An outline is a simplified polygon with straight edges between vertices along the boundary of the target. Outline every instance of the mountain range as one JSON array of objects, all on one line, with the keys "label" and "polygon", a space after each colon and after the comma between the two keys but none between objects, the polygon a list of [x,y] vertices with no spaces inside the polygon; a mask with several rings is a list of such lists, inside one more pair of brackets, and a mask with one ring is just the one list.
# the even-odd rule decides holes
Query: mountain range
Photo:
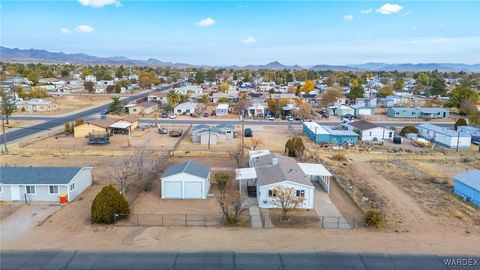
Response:
[{"label": "mountain range", "polygon": [[[50,52],[45,50],[9,48],[0,46],[0,61],[5,62],[32,63],[67,63],[101,65],[147,66],[158,67],[172,67],[176,68],[195,67],[215,67],[204,65],[195,65],[184,63],[179,63],[167,62],[152,58],[145,60],[136,60],[121,56],[113,57],[100,57],[79,53],[69,54],[61,52]],[[257,69],[278,70],[289,69],[293,70],[306,69],[321,71],[329,70],[340,71],[359,71],[363,70],[370,71],[411,71],[415,72],[422,71],[430,71],[437,70],[441,72],[457,72],[461,71],[470,72],[480,72],[480,64],[475,64],[471,65],[456,63],[424,63],[414,64],[408,63],[400,64],[370,63],[355,65],[316,65],[310,66],[288,65],[284,65],[276,61],[264,65],[226,66],[222,67],[234,69],[249,69],[253,70]]]}]

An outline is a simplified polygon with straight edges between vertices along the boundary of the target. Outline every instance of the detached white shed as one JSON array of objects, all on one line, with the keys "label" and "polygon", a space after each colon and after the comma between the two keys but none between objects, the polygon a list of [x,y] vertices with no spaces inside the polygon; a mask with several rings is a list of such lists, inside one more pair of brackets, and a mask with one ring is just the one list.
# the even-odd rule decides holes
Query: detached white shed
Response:
[{"label": "detached white shed", "polygon": [[183,163],[177,164],[169,167],[161,177],[161,199],[206,199],[210,188],[210,168],[209,166],[192,161],[188,161]]}]

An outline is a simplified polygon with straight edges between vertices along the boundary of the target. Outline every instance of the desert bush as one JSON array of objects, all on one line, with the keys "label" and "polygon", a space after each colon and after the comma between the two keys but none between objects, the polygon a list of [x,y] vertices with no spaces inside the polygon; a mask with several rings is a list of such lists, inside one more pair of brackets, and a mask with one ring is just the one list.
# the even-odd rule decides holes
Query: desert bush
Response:
[{"label": "desert bush", "polygon": [[412,133],[416,133],[416,134],[418,133],[418,129],[416,127],[412,126],[406,126],[400,131],[400,135],[404,136],[405,134]]},{"label": "desert bush", "polygon": [[454,125],[454,129],[457,130],[458,126],[467,126],[467,122],[466,119],[462,118],[460,118],[457,120],[456,121]]},{"label": "desert bush", "polygon": [[345,162],[347,161],[347,157],[343,154],[339,153],[335,154],[330,158],[333,160],[335,160],[341,162]]},{"label": "desert bush", "polygon": [[216,184],[218,188],[220,193],[223,194],[225,193],[227,186],[229,182],[229,175],[225,173],[219,172],[217,173],[215,173],[214,178]]},{"label": "desert bush", "polygon": [[76,119],[75,122],[75,127],[78,126],[79,126],[85,123],[84,119],[80,118],[78,119]]},{"label": "desert bush", "polygon": [[386,226],[386,222],[384,214],[379,210],[377,209],[368,209],[365,213],[364,217],[366,224],[368,227],[372,226],[378,229],[382,229]]},{"label": "desert bush", "polygon": [[69,124],[68,122],[64,124],[64,132],[66,133],[70,133],[71,130],[70,123]]},{"label": "desert bush", "polygon": [[92,203],[91,210],[91,219],[93,223],[110,224],[115,222],[114,214],[123,214],[118,218],[125,218],[130,212],[129,206],[124,196],[119,193],[112,185],[110,185],[103,188],[96,196]]}]

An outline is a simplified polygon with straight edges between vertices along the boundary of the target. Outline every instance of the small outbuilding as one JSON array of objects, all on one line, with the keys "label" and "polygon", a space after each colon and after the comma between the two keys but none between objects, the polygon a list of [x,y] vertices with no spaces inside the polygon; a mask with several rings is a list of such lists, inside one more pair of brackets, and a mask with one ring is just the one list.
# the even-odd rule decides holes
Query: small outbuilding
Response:
[{"label": "small outbuilding", "polygon": [[471,135],[468,135],[459,131],[448,129],[428,123],[424,123],[417,126],[418,130],[418,135],[425,139],[433,142],[444,147],[451,148],[456,148],[469,149],[471,146]]},{"label": "small outbuilding", "polygon": [[354,131],[359,133],[361,141],[383,141],[386,139],[393,139],[395,131],[393,129],[389,129],[378,125],[372,122],[367,121],[363,120],[358,120],[360,121],[349,122],[347,125],[348,130]]},{"label": "small outbuilding", "polygon": [[225,103],[221,103],[216,107],[216,111],[215,112],[217,116],[227,116],[229,112],[229,104]]},{"label": "small outbuilding", "polygon": [[453,192],[465,200],[479,207],[480,207],[480,170],[472,170],[459,174],[458,174],[453,177],[454,181],[454,188]]},{"label": "small outbuilding", "polygon": [[174,165],[168,168],[161,177],[161,199],[206,199],[210,188],[210,167],[190,160],[186,162]]}]

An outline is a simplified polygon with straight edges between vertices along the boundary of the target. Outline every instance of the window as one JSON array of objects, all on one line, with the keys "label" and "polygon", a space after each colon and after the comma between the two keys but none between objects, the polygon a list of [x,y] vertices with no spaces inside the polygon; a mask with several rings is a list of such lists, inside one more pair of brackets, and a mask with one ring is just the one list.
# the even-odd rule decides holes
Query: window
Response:
[{"label": "window", "polygon": [[54,195],[59,194],[59,187],[57,186],[52,185],[50,186],[49,187],[49,194]]},{"label": "window", "polygon": [[34,186],[26,186],[26,194],[35,195],[36,193],[36,187]]},{"label": "window", "polygon": [[4,192],[3,191],[3,188],[1,184],[0,186],[0,193]]},{"label": "window", "polygon": [[399,115],[399,112],[394,113],[397,115]]},{"label": "window", "polygon": [[372,136],[372,132],[369,132],[369,136]]},{"label": "window", "polygon": [[393,132],[389,132],[389,138],[391,138],[393,134],[391,133]]},{"label": "window", "polygon": [[75,188],[75,183],[72,183],[70,186],[70,191],[73,191]]},{"label": "window", "polygon": [[305,197],[305,190],[296,190],[296,196],[299,197]]},{"label": "window", "polygon": [[268,192],[268,196],[271,197],[276,197],[277,195],[277,191],[275,190],[269,190]]}]

